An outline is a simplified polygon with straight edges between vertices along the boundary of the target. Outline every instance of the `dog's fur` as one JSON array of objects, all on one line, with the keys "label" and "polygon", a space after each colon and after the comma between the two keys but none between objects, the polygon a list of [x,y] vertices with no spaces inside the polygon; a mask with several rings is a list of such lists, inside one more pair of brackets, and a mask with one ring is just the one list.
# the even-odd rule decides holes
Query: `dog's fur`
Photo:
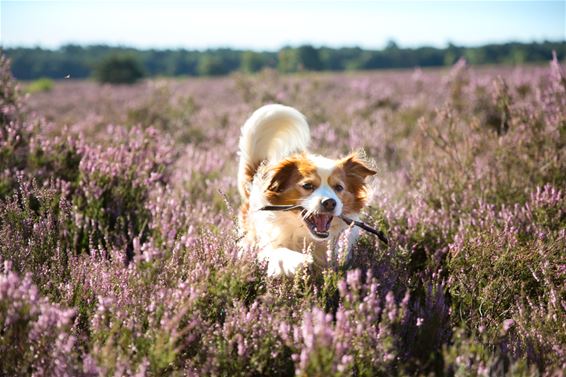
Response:
[{"label": "dog's fur", "polygon": [[[330,159],[307,152],[310,139],[309,126],[304,116],[294,108],[274,104],[264,106],[255,111],[243,126],[240,141],[240,159],[238,175],[238,188],[242,198],[239,220],[244,242],[257,248],[259,258],[267,260],[269,275],[292,274],[303,264],[313,262],[322,266],[327,265],[327,252],[336,248],[339,236],[348,226],[336,216],[345,215],[356,220],[367,201],[367,191],[365,178],[376,173],[356,152],[338,160]],[[263,211],[259,209],[267,205],[293,205],[299,204],[306,210],[282,211]],[[348,235],[348,253],[359,234],[353,228]]]}]

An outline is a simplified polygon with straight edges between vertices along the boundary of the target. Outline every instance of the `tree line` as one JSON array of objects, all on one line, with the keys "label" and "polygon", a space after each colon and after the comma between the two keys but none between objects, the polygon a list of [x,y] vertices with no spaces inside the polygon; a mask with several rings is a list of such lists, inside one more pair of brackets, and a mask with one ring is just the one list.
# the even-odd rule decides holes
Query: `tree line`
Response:
[{"label": "tree line", "polygon": [[294,47],[284,47],[277,51],[257,51],[223,48],[203,50],[169,49],[139,49],[101,45],[82,46],[73,44],[65,45],[57,49],[29,48],[6,48],[2,50],[12,61],[12,73],[17,79],[30,80],[42,77],[59,79],[69,75],[74,78],[85,78],[94,76],[100,64],[107,59],[118,56],[125,57],[136,62],[145,76],[215,76],[228,74],[235,71],[241,71],[251,73],[267,68],[277,69],[282,72],[364,70],[395,68],[434,67],[451,65],[462,56],[471,64],[516,64],[546,62],[552,58],[552,51],[556,51],[559,60],[566,58],[566,41],[522,43],[489,44],[477,47],[467,47],[450,44],[444,48],[427,47],[403,48],[391,40],[383,50],[371,50],[354,47],[334,48],[305,45]]}]

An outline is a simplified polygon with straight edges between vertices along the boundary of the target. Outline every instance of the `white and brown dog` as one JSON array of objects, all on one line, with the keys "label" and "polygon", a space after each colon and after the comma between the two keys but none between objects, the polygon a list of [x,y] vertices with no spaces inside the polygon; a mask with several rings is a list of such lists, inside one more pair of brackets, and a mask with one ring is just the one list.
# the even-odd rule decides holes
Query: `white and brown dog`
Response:
[{"label": "white and brown dog", "polygon": [[[337,217],[343,215],[356,220],[367,201],[367,189],[365,179],[375,173],[361,157],[354,153],[336,161],[307,151],[310,139],[309,126],[303,114],[293,108],[281,105],[273,104],[264,106],[255,111],[243,126],[240,141],[240,159],[238,175],[238,188],[243,200],[240,212],[240,226],[245,242],[259,251],[258,256],[268,261],[268,274],[273,275],[294,273],[302,264],[314,262],[322,266],[327,265],[327,252],[337,247],[339,236],[348,226]],[[299,209],[292,211],[265,211],[261,209],[270,205],[299,205]],[[357,229],[352,229],[347,237],[348,252],[358,236]]]}]

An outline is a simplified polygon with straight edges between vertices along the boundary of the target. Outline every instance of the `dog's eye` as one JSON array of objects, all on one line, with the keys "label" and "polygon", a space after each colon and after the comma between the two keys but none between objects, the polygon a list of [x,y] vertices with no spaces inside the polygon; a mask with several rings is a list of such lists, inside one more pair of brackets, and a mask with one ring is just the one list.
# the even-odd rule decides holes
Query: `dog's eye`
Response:
[{"label": "dog's eye", "polygon": [[336,192],[340,192],[344,190],[344,187],[342,185],[338,184],[334,186],[334,188]]},{"label": "dog's eye", "polygon": [[314,190],[314,187],[312,183],[304,183],[302,186],[303,189],[310,191]]}]

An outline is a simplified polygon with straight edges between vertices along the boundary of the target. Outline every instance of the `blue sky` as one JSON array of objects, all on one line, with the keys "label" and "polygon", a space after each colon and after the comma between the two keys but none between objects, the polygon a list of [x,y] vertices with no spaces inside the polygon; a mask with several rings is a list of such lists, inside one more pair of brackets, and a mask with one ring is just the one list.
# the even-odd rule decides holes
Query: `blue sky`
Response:
[{"label": "blue sky", "polygon": [[367,48],[382,48],[391,38],[404,47],[427,45],[441,47],[450,42],[461,45],[476,45],[495,42],[518,41],[566,40],[566,1],[296,1],[288,2],[266,0],[262,1],[100,1],[77,0],[58,1],[0,0],[0,41],[3,46],[39,46],[53,48],[66,43],[126,45],[143,48],[203,48],[226,47],[274,50],[286,45],[310,44],[333,46],[359,46]]}]

